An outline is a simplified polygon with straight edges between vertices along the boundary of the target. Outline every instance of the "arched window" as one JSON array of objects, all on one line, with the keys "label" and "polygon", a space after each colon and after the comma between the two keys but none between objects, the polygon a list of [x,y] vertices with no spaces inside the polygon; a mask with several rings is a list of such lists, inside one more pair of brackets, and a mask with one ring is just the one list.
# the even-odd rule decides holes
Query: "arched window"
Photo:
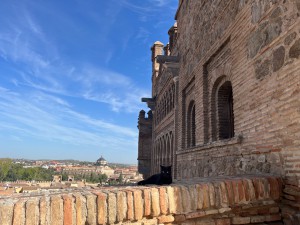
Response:
[{"label": "arched window", "polygon": [[196,128],[195,119],[195,102],[193,101],[191,101],[188,108],[187,119],[187,147],[192,147],[196,145],[195,132]]},{"label": "arched window", "polygon": [[222,84],[218,90],[217,97],[217,102],[218,122],[218,134],[220,141],[221,139],[225,139],[232,138],[234,135],[234,124],[233,105],[233,101],[232,86],[230,81],[227,81]]}]

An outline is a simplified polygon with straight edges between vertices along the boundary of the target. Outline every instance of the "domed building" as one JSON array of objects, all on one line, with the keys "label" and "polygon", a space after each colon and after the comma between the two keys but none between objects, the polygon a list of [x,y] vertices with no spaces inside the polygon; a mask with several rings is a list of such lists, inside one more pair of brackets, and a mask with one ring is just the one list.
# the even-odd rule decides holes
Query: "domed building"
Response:
[{"label": "domed building", "polygon": [[102,154],[101,156],[96,162],[96,166],[107,166],[107,161],[103,158]]}]

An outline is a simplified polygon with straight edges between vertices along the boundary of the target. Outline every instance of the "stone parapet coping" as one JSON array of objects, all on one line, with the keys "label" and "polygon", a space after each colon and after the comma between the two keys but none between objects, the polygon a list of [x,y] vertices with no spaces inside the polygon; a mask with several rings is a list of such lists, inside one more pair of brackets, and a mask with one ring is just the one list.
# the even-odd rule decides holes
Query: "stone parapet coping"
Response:
[{"label": "stone parapet coping", "polygon": [[110,224],[187,224],[185,223],[214,225],[231,224],[251,224],[255,221],[266,222],[281,220],[278,204],[282,190],[282,181],[280,177],[250,175],[239,177],[224,177],[195,179],[190,181],[184,181],[167,186],[149,186],[143,187],[139,186],[102,188],[93,190],[74,190],[70,192],[62,191],[61,193],[27,196],[29,195],[16,195],[9,197],[0,198],[0,217],[1,225],[22,224],[30,225],[34,224],[49,225],[81,224],[85,225]]}]

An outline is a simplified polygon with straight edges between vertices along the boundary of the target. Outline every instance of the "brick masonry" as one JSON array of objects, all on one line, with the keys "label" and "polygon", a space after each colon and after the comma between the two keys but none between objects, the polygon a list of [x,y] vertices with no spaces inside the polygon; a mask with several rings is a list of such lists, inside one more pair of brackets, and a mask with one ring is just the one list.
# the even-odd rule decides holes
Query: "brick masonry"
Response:
[{"label": "brick masonry", "polygon": [[[55,194],[31,195],[18,194],[0,199],[0,217],[1,225],[37,225],[41,224],[54,225],[77,225],[123,224],[155,225],[159,224],[180,225],[188,224],[211,225],[252,224],[281,224],[281,213],[279,207],[279,203],[282,187],[282,178],[267,176],[244,176],[239,177],[207,178],[166,186],[132,187],[96,189],[91,191],[85,190],[68,192],[63,190]],[[289,188],[285,191],[290,193]]]}]

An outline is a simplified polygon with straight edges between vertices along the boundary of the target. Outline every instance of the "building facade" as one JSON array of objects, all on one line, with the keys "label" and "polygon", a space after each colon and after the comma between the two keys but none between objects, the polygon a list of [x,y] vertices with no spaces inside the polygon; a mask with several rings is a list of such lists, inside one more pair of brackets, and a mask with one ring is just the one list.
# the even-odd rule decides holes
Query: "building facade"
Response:
[{"label": "building facade", "polygon": [[[178,180],[199,177],[208,177],[224,175],[259,174],[271,174],[297,181],[299,187],[300,171],[300,53],[300,0],[249,0],[210,1],[200,0],[181,0],[175,17],[176,22],[169,31],[169,44],[164,45],[160,42],[155,42],[152,48],[152,96],[141,100],[147,103],[152,113],[152,124],[139,124],[140,133],[147,127],[152,136],[150,145],[139,145],[139,154],[148,154],[148,158],[142,160],[152,175],[159,172],[159,165],[173,165],[173,177]],[[140,136],[139,143],[143,142],[145,136]]]}]

